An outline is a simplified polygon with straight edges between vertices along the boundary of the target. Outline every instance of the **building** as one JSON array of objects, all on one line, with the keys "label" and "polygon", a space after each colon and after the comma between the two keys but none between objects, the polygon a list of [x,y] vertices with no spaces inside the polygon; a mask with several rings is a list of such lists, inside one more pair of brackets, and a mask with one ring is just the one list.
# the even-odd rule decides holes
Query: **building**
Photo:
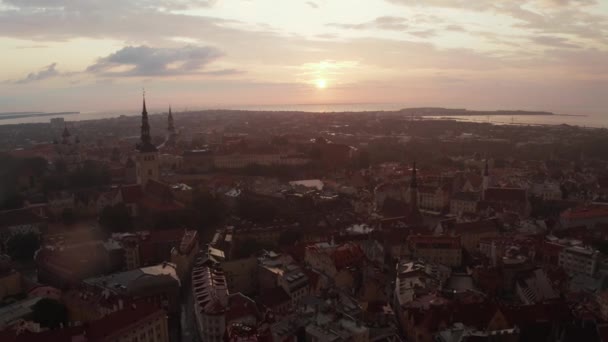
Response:
[{"label": "building", "polygon": [[68,129],[67,125],[64,125],[64,129],[62,134],[61,141],[55,141],[56,159],[56,163],[59,162],[64,164],[67,169],[72,170],[78,167],[83,161],[83,157],[81,153],[80,142],[79,138],[72,136]]},{"label": "building", "polygon": [[531,206],[528,200],[526,189],[518,188],[508,188],[488,188],[483,191],[483,199],[482,203],[486,206],[492,208],[496,211],[508,211],[517,213],[527,218],[531,210]]},{"label": "building", "polygon": [[148,115],[146,107],[145,96],[143,100],[142,119],[140,141],[136,147],[138,152],[136,155],[136,176],[137,184],[143,185],[147,184],[148,180],[154,180],[158,181],[160,178],[158,149],[151,141],[150,126],[148,120]]},{"label": "building", "polygon": [[223,341],[224,333],[226,329],[226,313],[228,306],[228,289],[225,276],[221,270],[203,265],[200,258],[192,271],[192,287],[194,299],[194,311],[198,330],[200,338],[204,341],[215,342]]},{"label": "building", "polygon": [[169,342],[169,337],[168,318],[166,312],[155,305],[150,303],[142,302],[108,315],[96,321],[90,322],[85,331],[85,341],[113,342],[118,341],[159,342]]},{"label": "building", "polygon": [[462,248],[460,236],[446,236],[416,235],[408,237],[408,244],[413,257],[422,259],[430,263],[442,264],[453,267],[457,267],[461,265],[462,257]]},{"label": "building", "polygon": [[178,276],[183,280],[187,276],[189,276],[197,254],[200,250],[198,235],[197,230],[185,230],[178,247],[173,247],[171,250],[171,262],[176,264]]},{"label": "building", "polygon": [[570,275],[574,275],[581,274],[589,276],[593,276],[597,269],[600,255],[599,251],[589,248],[578,246],[564,248],[559,255],[559,265]]},{"label": "building", "polygon": [[65,246],[46,246],[37,251],[34,258],[36,263],[38,280],[42,282],[58,288],[64,288],[79,284],[82,280],[112,271],[110,254],[104,243],[99,241],[91,241]]},{"label": "building", "polygon": [[0,253],[5,253],[7,248],[6,244],[10,238],[16,235],[32,233],[38,235],[46,229],[46,218],[39,215],[28,208],[21,209],[9,210],[0,212]]},{"label": "building", "polygon": [[434,342],[454,342],[477,341],[508,342],[515,342],[519,341],[519,336],[520,332],[517,327],[506,329],[487,331],[480,330],[460,323],[454,323],[453,326],[441,331],[437,332],[434,337]]},{"label": "building", "polygon": [[166,262],[161,264],[107,275],[95,278],[89,278],[84,281],[84,285],[90,287],[105,290],[108,294],[112,294],[127,298],[132,298],[145,299],[164,309],[170,314],[174,314],[179,312],[179,292],[181,284],[174,264]]},{"label": "building", "polygon": [[539,303],[544,301],[558,298],[558,294],[551,284],[551,281],[544,270],[539,268],[533,271],[527,272],[519,276],[515,283],[515,291],[522,303],[527,304]]},{"label": "building", "polygon": [[479,244],[482,239],[498,237],[502,226],[499,220],[495,218],[477,221],[456,223],[447,229],[447,233],[452,236],[460,236],[462,247],[469,252],[479,251]]},{"label": "building", "polygon": [[20,272],[16,271],[12,266],[10,258],[6,255],[0,255],[0,302],[6,297],[13,296],[22,293],[24,289],[23,290],[22,278]]},{"label": "building", "polygon": [[419,199],[418,201],[420,209],[436,212],[441,212],[445,209],[450,205],[450,196],[449,186],[444,184],[440,186],[421,186],[418,191]]},{"label": "building", "polygon": [[608,223],[608,204],[604,203],[595,203],[587,205],[582,205],[575,208],[568,209],[560,214],[560,222],[561,228],[565,229],[584,226],[590,229],[594,229],[599,225]]},{"label": "building", "polygon": [[5,342],[45,342],[49,341],[64,342],[72,341],[87,342],[129,342],[133,341],[142,342],[169,342],[169,332],[167,315],[164,310],[160,309],[152,304],[143,302],[110,314],[104,317],[87,323],[83,325],[75,325],[53,330],[38,332],[25,331],[15,335]]},{"label": "building", "polygon": [[450,214],[458,216],[465,214],[476,214],[480,195],[478,192],[459,192],[454,194],[450,200]]}]

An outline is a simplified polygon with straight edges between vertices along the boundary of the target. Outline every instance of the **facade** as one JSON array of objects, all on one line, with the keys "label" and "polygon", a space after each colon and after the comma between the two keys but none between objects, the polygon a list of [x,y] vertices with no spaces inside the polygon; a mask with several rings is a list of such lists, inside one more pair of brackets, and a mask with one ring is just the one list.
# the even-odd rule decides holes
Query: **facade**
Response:
[{"label": "facade", "polygon": [[450,201],[450,214],[458,216],[464,214],[473,214],[477,212],[477,208],[480,196],[478,192],[460,192],[453,195]]},{"label": "facade", "polygon": [[220,169],[240,169],[255,164],[265,166],[299,166],[308,164],[311,160],[299,155],[289,155],[277,153],[273,154],[242,154],[234,153],[236,154],[214,155],[213,158],[213,167]]},{"label": "facade", "polygon": [[178,276],[182,279],[189,275],[197,254],[200,249],[197,230],[186,230],[178,247],[173,247],[171,251],[171,262],[176,264]]},{"label": "facade", "polygon": [[418,191],[419,197],[418,201],[420,209],[438,212],[442,211],[450,205],[449,197],[449,191],[445,187],[441,186],[437,187],[429,186],[421,186]]},{"label": "facade", "polygon": [[409,237],[408,241],[411,253],[415,258],[419,258],[431,263],[443,264],[448,266],[457,267],[461,265],[462,257],[462,251],[461,240],[459,236],[422,236],[418,235]]},{"label": "facade", "polygon": [[599,251],[588,248],[575,246],[573,247],[564,248],[559,255],[559,264],[568,274],[572,275],[581,274],[589,276],[593,276],[597,269],[600,255]]}]

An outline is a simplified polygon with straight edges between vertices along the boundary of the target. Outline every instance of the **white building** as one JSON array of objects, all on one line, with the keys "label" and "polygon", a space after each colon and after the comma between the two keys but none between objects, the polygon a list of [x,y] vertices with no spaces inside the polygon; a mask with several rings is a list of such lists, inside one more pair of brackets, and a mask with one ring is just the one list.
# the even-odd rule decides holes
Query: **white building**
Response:
[{"label": "white building", "polygon": [[600,255],[599,251],[583,247],[576,246],[565,248],[560,252],[558,262],[561,267],[570,275],[576,275],[581,274],[591,276],[595,274],[599,260]]},{"label": "white building", "polygon": [[228,306],[228,287],[223,272],[203,265],[200,258],[192,271],[192,287],[194,299],[194,310],[198,332],[200,337],[203,341],[216,342],[220,342],[224,341],[224,334],[226,327],[226,313]]}]

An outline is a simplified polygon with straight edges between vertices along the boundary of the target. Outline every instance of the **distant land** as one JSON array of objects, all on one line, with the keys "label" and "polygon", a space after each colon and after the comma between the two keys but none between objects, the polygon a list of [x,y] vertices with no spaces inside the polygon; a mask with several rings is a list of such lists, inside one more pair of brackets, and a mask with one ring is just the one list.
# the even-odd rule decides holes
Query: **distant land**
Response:
[{"label": "distant land", "polygon": [[0,120],[15,119],[19,118],[38,117],[52,116],[63,115],[72,115],[81,113],[79,112],[55,112],[51,113],[41,112],[2,112],[4,113],[0,113]]},{"label": "distant land", "polygon": [[539,111],[507,110],[483,111],[479,111],[463,109],[435,108],[433,107],[424,107],[420,108],[407,108],[399,110],[398,112],[404,114],[418,116],[435,116],[439,115],[444,116],[498,116],[531,115],[557,115],[551,112]]}]

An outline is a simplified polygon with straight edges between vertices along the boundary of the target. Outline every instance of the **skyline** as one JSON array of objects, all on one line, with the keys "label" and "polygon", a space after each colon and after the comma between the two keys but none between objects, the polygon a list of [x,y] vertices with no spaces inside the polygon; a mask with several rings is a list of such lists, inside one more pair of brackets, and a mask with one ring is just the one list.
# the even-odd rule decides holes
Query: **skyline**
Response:
[{"label": "skyline", "polygon": [[0,89],[0,111],[108,111],[137,109],[135,98],[144,86],[157,103],[182,107],[347,103],[402,103],[408,106],[451,106],[475,109],[512,109],[545,110],[570,114],[600,114],[608,105],[605,95],[608,85],[608,2],[587,0],[447,1],[383,0],[323,1],[220,0],[216,1],[123,1],[1,0],[0,5]]}]

